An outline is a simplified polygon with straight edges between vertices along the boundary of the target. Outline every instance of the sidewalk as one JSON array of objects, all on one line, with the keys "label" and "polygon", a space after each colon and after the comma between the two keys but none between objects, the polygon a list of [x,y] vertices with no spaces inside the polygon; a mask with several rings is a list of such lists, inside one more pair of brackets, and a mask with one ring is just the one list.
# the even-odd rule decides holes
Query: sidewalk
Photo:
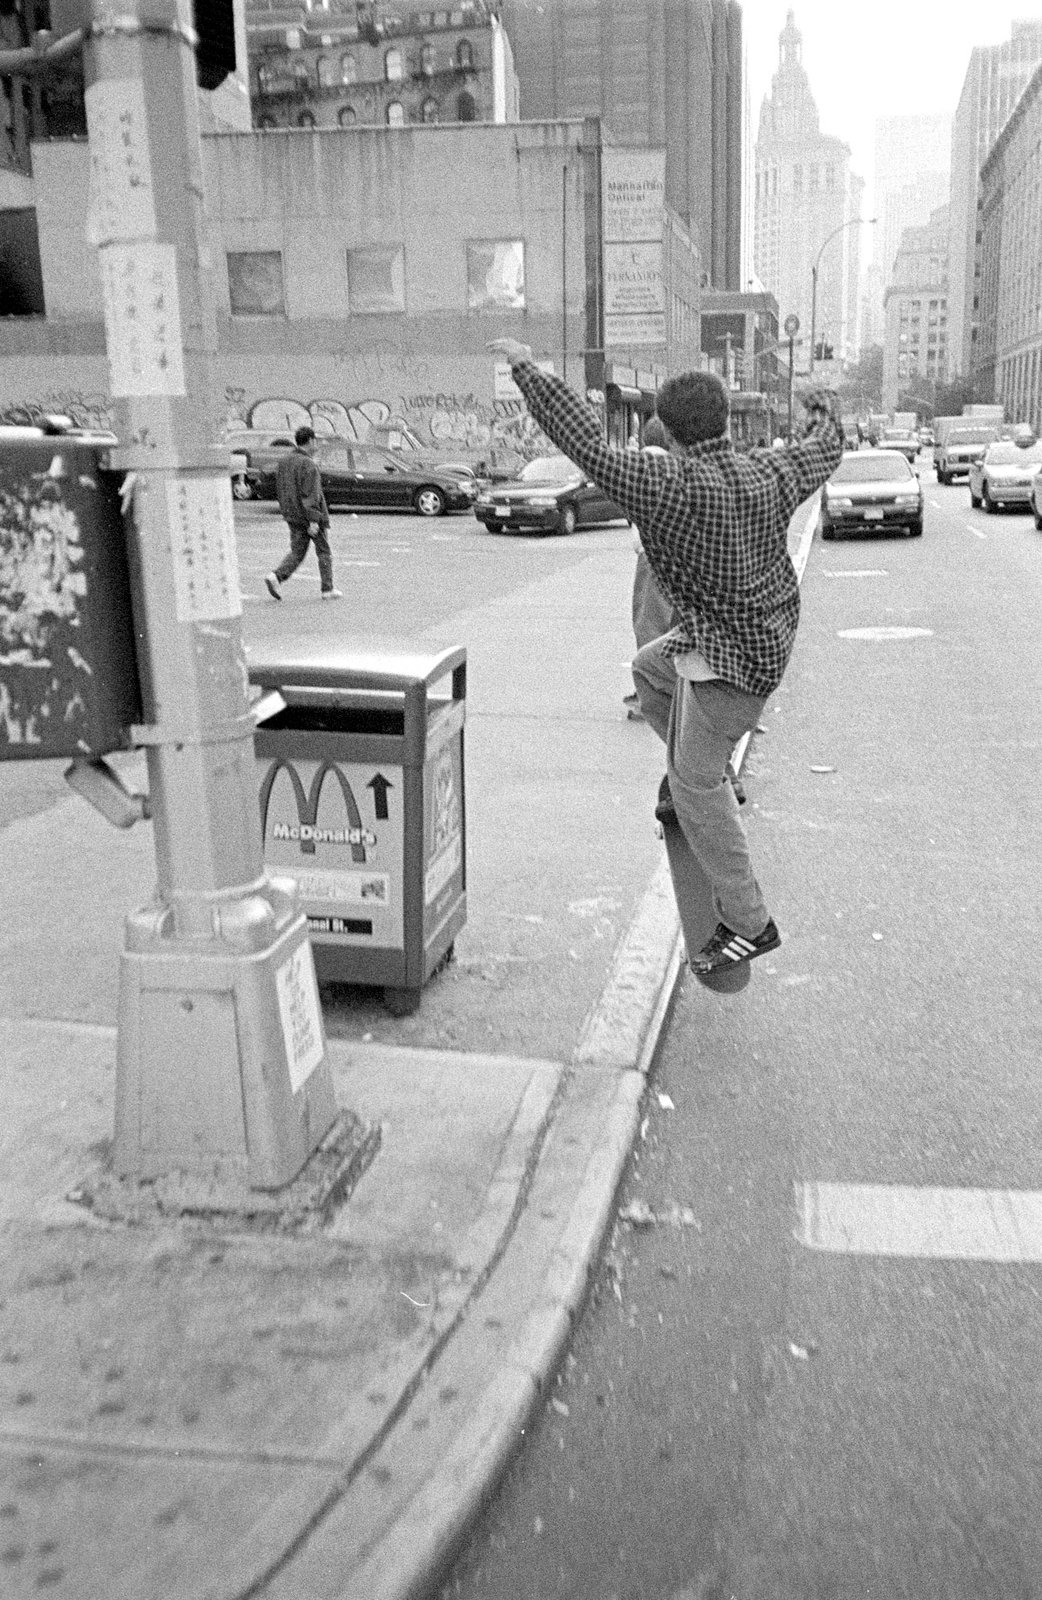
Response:
[{"label": "sidewalk", "polygon": [[394,1020],[372,1004],[331,997],[326,1018],[338,1101],[381,1132],[381,1146],[354,1193],[326,1229],[267,1235],[191,1221],[106,1225],[67,1198],[102,1170],[112,1126],[117,968],[124,915],[151,895],[151,830],[117,834],[75,797],[0,832],[4,1126],[0,1133],[3,1312],[0,1328],[0,1593],[77,1600],[375,1599],[427,1593],[521,1435],[534,1401],[563,1351],[636,1129],[645,1076],[677,973],[677,916],[650,809],[662,759],[650,730],[624,720],[631,550],[594,548],[572,572],[460,617],[420,642],[467,644],[468,918],[453,965],[431,982],[416,1016]]}]

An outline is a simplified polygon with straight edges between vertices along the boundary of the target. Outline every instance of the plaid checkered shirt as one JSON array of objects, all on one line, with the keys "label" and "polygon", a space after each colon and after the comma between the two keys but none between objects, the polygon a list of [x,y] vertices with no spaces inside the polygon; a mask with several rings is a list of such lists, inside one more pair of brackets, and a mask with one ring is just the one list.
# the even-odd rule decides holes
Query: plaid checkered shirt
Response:
[{"label": "plaid checkered shirt", "polygon": [[531,361],[520,361],[512,372],[533,417],[546,435],[634,520],[655,578],[681,618],[662,646],[667,657],[697,650],[717,676],[747,693],[766,697],[780,683],[792,649],[799,616],[799,585],[787,547],[788,526],[798,506],[824,483],[840,460],[844,443],[834,413],[838,408],[827,390],[805,397],[813,419],[803,439],[780,449],[759,448],[740,454],[725,435],[688,447],[683,455],[651,454],[609,446],[603,438],[600,414],[576,395],[560,378],[542,371]]}]

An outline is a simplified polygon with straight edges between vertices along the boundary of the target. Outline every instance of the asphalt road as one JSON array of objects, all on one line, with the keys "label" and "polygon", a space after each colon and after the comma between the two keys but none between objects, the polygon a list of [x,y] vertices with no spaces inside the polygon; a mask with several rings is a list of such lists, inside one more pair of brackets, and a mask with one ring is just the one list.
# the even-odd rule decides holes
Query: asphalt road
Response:
[{"label": "asphalt road", "polygon": [[644,1134],[620,1193],[617,1222],[567,1361],[512,1469],[441,1590],[442,1600],[1031,1600],[1042,1595],[1042,1098],[1037,1087],[1042,1025],[1037,943],[1042,875],[1038,619],[1042,611],[1042,540],[1027,514],[971,512],[966,486],[938,487],[928,467],[925,538],[814,544],[805,577],[803,621],[793,663],[746,763],[754,851],[785,945],[758,963],[743,995],[723,998],[685,981],[651,1084]]}]

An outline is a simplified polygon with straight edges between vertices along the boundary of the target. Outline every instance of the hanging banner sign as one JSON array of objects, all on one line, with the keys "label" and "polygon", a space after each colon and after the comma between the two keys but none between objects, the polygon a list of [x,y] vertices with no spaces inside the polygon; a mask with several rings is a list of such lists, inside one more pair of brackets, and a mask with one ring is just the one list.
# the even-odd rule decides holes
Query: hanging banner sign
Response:
[{"label": "hanging banner sign", "polygon": [[665,150],[605,147],[602,153],[602,197],[604,224],[604,319],[606,348],[659,345],[666,343],[665,296],[663,258]]}]

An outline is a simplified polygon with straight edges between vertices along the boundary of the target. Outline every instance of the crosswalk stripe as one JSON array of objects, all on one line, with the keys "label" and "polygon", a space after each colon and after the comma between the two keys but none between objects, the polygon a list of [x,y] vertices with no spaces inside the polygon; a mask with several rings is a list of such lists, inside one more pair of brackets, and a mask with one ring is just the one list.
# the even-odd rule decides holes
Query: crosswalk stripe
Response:
[{"label": "crosswalk stripe", "polygon": [[797,1240],[811,1250],[837,1253],[927,1259],[950,1259],[1042,1263],[1042,1191],[833,1183],[797,1184]]}]

